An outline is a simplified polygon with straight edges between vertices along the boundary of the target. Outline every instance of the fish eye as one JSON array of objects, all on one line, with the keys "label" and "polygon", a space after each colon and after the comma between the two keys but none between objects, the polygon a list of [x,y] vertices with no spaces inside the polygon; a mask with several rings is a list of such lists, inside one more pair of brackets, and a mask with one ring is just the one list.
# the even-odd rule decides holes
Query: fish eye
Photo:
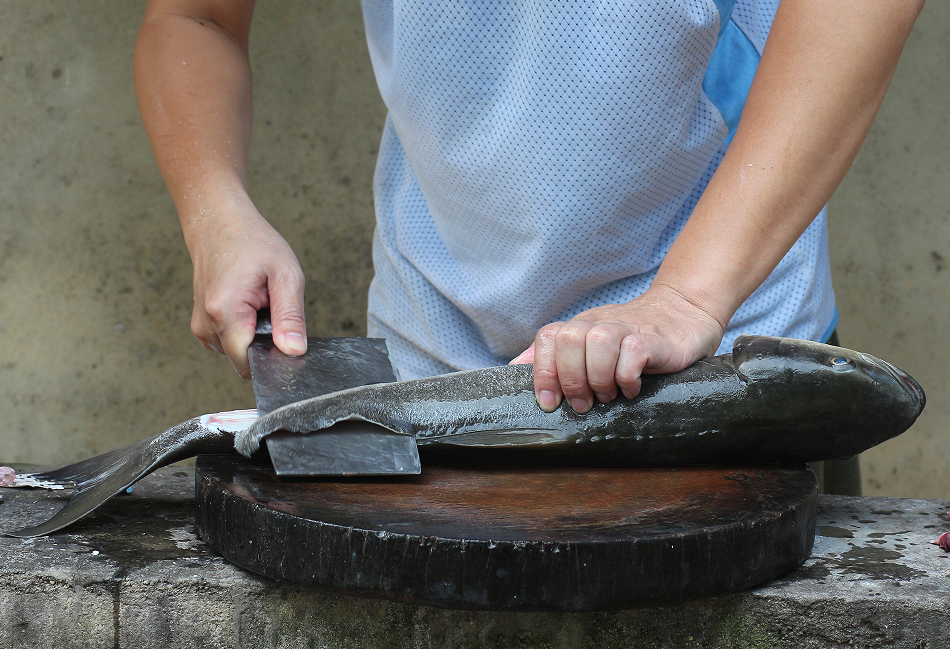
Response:
[{"label": "fish eye", "polygon": [[847,358],[842,356],[838,356],[831,359],[831,365],[835,367],[852,366],[851,360]]}]

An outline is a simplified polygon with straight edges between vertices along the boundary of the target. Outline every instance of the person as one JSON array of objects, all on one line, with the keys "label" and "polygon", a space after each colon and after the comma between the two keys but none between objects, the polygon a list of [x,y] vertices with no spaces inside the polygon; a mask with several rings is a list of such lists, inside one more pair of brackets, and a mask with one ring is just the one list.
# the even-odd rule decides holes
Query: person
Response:
[{"label": "person", "polygon": [[[825,205],[850,166],[876,114],[922,4],[920,0],[757,0],[565,1],[539,4],[466,0],[363,0],[370,53],[388,112],[374,185],[377,215],[369,319],[370,334],[387,338],[402,379],[505,362],[533,362],[538,403],[549,411],[566,399],[577,412],[587,412],[595,402],[638,394],[641,374],[673,372],[723,349],[741,332],[827,340],[837,320],[828,264]],[[161,171],[176,205],[194,268],[193,333],[203,345],[226,354],[242,376],[249,377],[246,354],[259,308],[270,307],[276,345],[291,355],[305,351],[304,278],[292,249],[256,209],[245,187],[251,118],[251,86],[248,47],[254,0],[149,0],[135,50],[135,81],[142,117]]]}]

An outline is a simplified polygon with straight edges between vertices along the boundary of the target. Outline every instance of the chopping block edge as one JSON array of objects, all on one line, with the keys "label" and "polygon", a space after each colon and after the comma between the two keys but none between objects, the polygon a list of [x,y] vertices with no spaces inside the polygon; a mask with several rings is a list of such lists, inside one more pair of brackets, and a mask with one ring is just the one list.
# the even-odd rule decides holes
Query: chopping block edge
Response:
[{"label": "chopping block edge", "polygon": [[[418,478],[290,483],[276,479],[269,467],[230,456],[201,456],[196,464],[196,523],[200,536],[226,559],[246,569],[271,578],[345,594],[457,609],[512,611],[602,611],[659,606],[741,590],[767,582],[801,565],[810,555],[814,540],[818,481],[807,467],[543,467],[539,465],[426,465]],[[530,511],[517,522],[519,503],[531,510],[523,491],[544,488],[557,495],[567,476],[574,476],[575,484],[617,484],[615,499],[628,498],[642,486],[672,484],[667,493],[645,494],[653,505],[637,510],[635,501],[624,515],[624,500],[605,509],[603,503],[590,501],[588,516],[578,512],[591,494],[565,498],[574,514],[563,514],[564,503],[551,502],[545,517]],[[476,490],[497,488],[498,475],[508,478],[511,498],[499,511],[478,506]],[[684,489],[697,487],[696,475],[707,490],[686,495]],[[727,485],[731,501],[724,504],[718,485]],[[367,507],[381,511],[381,515],[367,515]]]}]

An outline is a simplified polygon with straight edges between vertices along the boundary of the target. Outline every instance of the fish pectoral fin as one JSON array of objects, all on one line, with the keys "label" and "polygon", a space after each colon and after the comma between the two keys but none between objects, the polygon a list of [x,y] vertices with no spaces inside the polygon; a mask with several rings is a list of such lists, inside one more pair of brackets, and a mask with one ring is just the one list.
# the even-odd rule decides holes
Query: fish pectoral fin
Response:
[{"label": "fish pectoral fin", "polygon": [[[392,433],[398,435],[413,436],[413,433],[398,429],[395,427],[379,421],[356,414],[353,414],[338,420],[333,423],[332,426],[347,422],[367,423],[372,424]],[[327,427],[322,430],[330,428],[331,427]]]},{"label": "fish pectoral fin", "polygon": [[569,440],[573,433],[557,429],[521,428],[511,427],[480,430],[470,430],[452,433],[436,437],[423,437],[418,439],[419,444],[439,444],[481,447],[535,446],[543,446],[551,444],[559,444]]}]

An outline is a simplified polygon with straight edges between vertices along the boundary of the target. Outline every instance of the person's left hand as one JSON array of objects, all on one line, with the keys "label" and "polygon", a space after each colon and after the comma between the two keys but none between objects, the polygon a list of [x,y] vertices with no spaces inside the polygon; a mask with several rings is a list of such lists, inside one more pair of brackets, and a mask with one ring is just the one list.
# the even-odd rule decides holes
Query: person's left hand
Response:
[{"label": "person's left hand", "polygon": [[617,398],[619,388],[628,399],[639,394],[642,374],[675,372],[716,351],[724,333],[725,325],[673,289],[655,286],[629,303],[604,305],[580,313],[570,321],[549,324],[539,330],[534,343],[510,364],[534,363],[535,390],[540,407],[547,412],[553,411],[565,397],[576,412],[585,413],[592,408],[595,396],[601,403]]}]

